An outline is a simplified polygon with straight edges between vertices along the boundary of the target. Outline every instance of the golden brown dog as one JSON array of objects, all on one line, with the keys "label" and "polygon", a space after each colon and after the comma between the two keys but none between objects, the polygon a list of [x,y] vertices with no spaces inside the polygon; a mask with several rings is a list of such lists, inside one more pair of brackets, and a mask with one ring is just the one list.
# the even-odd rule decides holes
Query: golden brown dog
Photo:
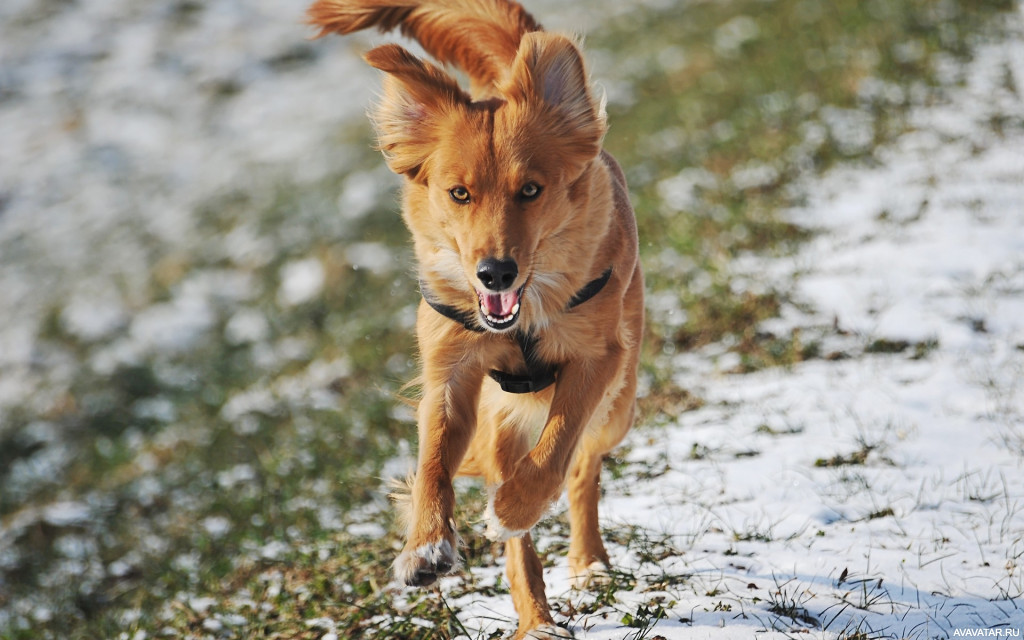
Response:
[{"label": "golden brown dog", "polygon": [[386,74],[384,96],[372,115],[389,168],[404,176],[403,217],[413,236],[423,299],[418,311],[417,336],[422,359],[423,395],[418,407],[419,451],[406,544],[393,566],[397,579],[408,585],[426,585],[459,567],[452,481],[456,474],[483,477],[490,492],[486,535],[506,542],[507,572],[519,623],[516,637],[571,637],[553,623],[545,596],[541,565],[528,534],[568,483],[571,525],[570,568],[582,580],[609,562],[597,525],[601,458],[621,441],[633,422],[639,345],[643,326],[643,286],[635,221],[622,171],[601,146],[606,129],[604,105],[592,92],[579,48],[572,38],[547,32],[519,5],[508,0],[319,0],[309,9],[309,19],[325,33],[343,34],[374,26],[384,31],[398,27],[438,60],[460,67],[471,79],[468,93],[446,72],[393,44],[371,49],[365,60]]}]

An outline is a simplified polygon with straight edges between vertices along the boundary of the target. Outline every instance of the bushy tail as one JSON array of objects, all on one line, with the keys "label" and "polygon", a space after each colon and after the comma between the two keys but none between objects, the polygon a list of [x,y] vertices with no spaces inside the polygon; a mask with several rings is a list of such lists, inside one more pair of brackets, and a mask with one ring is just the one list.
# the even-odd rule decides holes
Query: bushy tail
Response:
[{"label": "bushy tail", "polygon": [[542,30],[541,25],[519,4],[510,0],[318,0],[307,10],[310,23],[320,28],[318,38],[330,33],[346,34],[376,26],[383,33],[399,27],[403,34],[418,41],[429,54],[443,63],[455,65],[469,76],[476,93],[489,93],[489,89],[500,84],[516,54],[523,34]]}]

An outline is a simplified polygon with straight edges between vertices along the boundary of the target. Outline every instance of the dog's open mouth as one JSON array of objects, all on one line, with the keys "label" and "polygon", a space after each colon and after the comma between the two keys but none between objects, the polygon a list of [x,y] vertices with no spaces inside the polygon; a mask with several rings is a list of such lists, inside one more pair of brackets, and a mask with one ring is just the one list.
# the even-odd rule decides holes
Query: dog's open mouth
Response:
[{"label": "dog's open mouth", "polygon": [[503,330],[512,327],[518,319],[524,286],[517,289],[498,293],[477,291],[482,316],[486,324],[491,328],[497,330]]}]

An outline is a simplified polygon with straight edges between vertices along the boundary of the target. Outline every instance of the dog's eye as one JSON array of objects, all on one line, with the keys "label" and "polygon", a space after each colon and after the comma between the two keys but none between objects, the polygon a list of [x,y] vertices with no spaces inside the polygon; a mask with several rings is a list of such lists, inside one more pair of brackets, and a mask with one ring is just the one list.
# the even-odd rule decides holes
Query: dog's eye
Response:
[{"label": "dog's eye", "polygon": [[541,193],[541,186],[533,182],[529,182],[521,188],[520,193],[521,197],[528,200],[535,198]]},{"label": "dog's eye", "polygon": [[470,198],[470,192],[463,186],[456,186],[449,190],[450,197],[456,202],[460,204],[465,204],[469,202]]}]

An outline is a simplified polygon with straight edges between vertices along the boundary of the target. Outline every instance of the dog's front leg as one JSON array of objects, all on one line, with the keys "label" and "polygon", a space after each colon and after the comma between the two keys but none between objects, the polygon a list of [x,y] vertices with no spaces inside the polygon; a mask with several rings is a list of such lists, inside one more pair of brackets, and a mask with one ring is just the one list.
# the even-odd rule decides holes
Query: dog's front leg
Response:
[{"label": "dog's front leg", "polygon": [[486,535],[493,540],[505,540],[522,535],[534,526],[557,497],[563,485],[581,435],[610,386],[619,374],[624,354],[620,347],[610,347],[603,358],[568,362],[561,368],[548,420],[537,444],[516,466],[511,476],[505,479],[492,496],[486,516],[488,527]]},{"label": "dog's front leg", "polygon": [[452,480],[467,449],[475,429],[477,404],[480,391],[482,373],[464,361],[454,361],[450,358],[431,358],[437,346],[433,345],[424,351],[424,394],[418,409],[419,449],[417,472],[413,486],[406,545],[392,567],[398,581],[411,586],[427,586],[440,576],[454,571],[459,564],[458,543],[454,518],[454,494]]}]

